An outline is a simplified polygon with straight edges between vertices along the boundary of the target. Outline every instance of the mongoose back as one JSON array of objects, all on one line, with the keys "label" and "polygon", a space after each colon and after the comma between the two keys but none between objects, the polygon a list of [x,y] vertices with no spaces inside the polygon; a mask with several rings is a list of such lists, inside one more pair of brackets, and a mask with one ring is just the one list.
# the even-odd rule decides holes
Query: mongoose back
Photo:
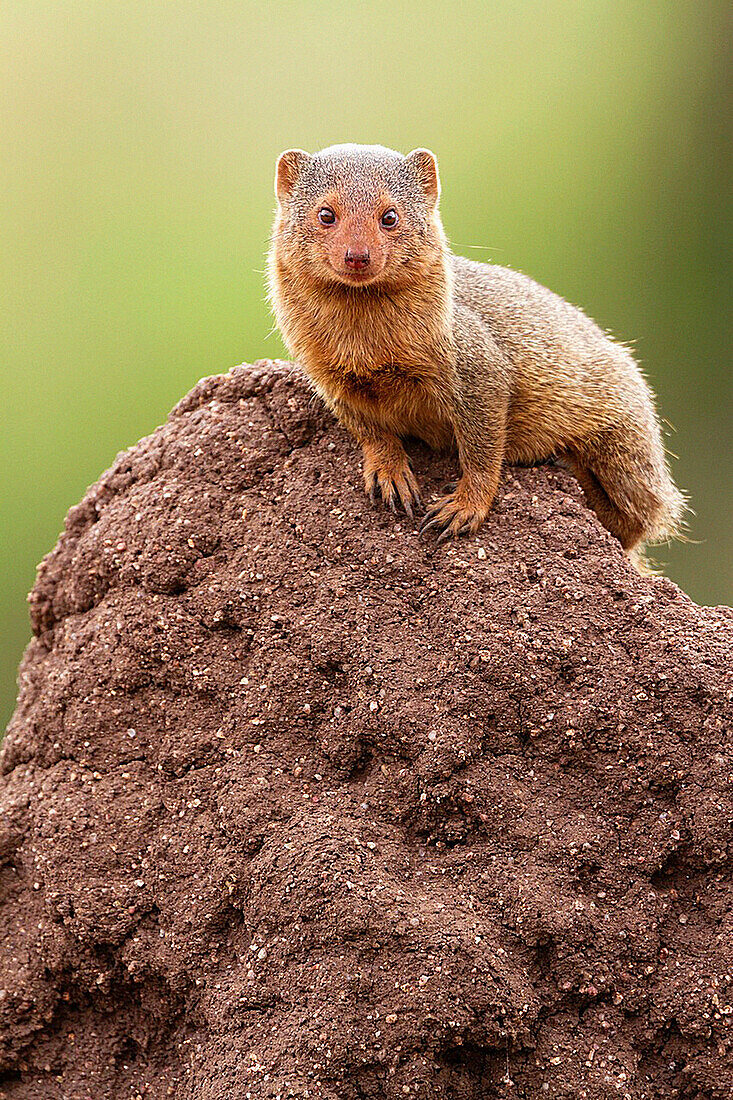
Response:
[{"label": "mongoose back", "polygon": [[632,356],[578,309],[524,275],[499,266],[471,261],[450,253],[438,212],[440,188],[436,158],[421,148],[406,156],[379,146],[338,145],[311,156],[300,150],[285,151],[277,161],[275,186],[278,203],[269,258],[269,287],[276,318],[292,356],[302,365],[326,403],[362,446],[364,483],[369,496],[410,514],[421,504],[419,488],[402,440],[415,436],[434,448],[457,446],[461,479],[424,517],[420,530],[437,532],[440,538],[476,533],[493,503],[503,463],[531,464],[555,458],[571,468],[600,519],[628,551],[669,538],[679,530],[685,501],[670,477],[652,394]]}]

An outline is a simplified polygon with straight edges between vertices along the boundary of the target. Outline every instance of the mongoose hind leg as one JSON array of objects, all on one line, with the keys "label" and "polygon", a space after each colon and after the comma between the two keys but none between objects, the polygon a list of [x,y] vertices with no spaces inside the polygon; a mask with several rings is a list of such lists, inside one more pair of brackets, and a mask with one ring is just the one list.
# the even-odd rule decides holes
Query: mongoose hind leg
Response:
[{"label": "mongoose hind leg", "polygon": [[640,521],[616,505],[593,471],[589,468],[582,465],[579,460],[571,456],[566,456],[566,464],[577,479],[583,490],[589,506],[593,509],[603,525],[618,539],[625,550],[630,551],[640,542],[644,534],[644,526]]},{"label": "mongoose hind leg", "polygon": [[684,498],[674,484],[667,468],[662,441],[655,422],[637,425],[625,425],[608,430],[572,449],[565,457],[584,490],[589,503],[608,530],[618,538],[628,553],[641,543],[665,541],[679,531],[684,509]]}]

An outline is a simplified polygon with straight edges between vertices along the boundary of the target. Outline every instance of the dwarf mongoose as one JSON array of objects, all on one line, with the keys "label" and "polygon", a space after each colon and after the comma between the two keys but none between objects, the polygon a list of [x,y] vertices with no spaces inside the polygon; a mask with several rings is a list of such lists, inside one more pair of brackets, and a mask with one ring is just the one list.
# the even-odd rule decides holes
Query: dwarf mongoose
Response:
[{"label": "dwarf mongoose", "polygon": [[664,540],[678,532],[685,504],[669,473],[653,396],[630,352],[610,338],[580,310],[526,276],[502,267],[468,260],[450,253],[438,211],[440,187],[435,155],[421,148],[404,156],[381,146],[337,145],[314,155],[298,150],[285,151],[277,161],[275,188],[278,202],[269,261],[269,288],[276,317],[290,352],[304,368],[318,392],[363,448],[365,489],[374,501],[378,493],[394,511],[400,506],[412,517],[420,492],[402,441],[415,436],[435,448],[457,445],[461,480],[427,512],[420,529],[440,531],[440,538],[475,533],[492,506],[503,462],[529,465],[554,457],[570,467],[603,524],[630,550],[642,543]]}]

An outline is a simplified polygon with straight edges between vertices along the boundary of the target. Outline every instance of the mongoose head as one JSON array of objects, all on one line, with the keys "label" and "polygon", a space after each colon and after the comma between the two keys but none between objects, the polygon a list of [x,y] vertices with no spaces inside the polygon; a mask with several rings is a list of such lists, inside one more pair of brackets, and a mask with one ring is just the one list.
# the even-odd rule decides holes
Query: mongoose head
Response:
[{"label": "mongoose head", "polygon": [[437,207],[440,189],[436,158],[429,150],[418,149],[405,156],[382,146],[336,145],[313,155],[296,149],[283,152],[276,163],[275,188],[278,206],[273,235],[273,249],[277,260],[294,272],[324,283],[354,288],[380,283],[387,289],[406,284],[425,266],[434,264],[446,247]]}]

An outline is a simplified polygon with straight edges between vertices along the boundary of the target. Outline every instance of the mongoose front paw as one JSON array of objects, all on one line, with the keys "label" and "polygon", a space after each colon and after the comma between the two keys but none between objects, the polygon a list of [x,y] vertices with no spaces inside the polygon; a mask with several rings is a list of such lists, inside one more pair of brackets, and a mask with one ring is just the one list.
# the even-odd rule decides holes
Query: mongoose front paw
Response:
[{"label": "mongoose front paw", "polygon": [[377,504],[378,495],[392,511],[397,513],[400,506],[410,518],[414,518],[415,510],[422,510],[423,506],[417,481],[409,465],[407,459],[400,469],[366,467],[364,473],[365,489],[372,503]]},{"label": "mongoose front paw", "polygon": [[420,526],[420,535],[433,531],[439,531],[437,542],[460,536],[469,536],[476,533],[487,515],[488,508],[471,502],[459,491],[454,491],[440,498],[437,503],[428,510]]}]

